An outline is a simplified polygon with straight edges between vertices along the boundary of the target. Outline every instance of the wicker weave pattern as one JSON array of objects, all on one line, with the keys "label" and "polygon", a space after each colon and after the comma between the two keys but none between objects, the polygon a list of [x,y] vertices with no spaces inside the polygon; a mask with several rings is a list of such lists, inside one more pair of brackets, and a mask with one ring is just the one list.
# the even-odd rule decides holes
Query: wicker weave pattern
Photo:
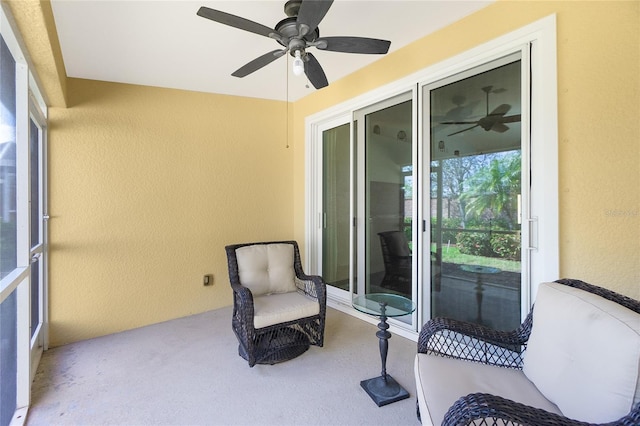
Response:
[{"label": "wicker weave pattern", "polygon": [[[531,331],[534,308],[518,329],[511,332],[496,331],[480,325],[444,318],[434,318],[423,326],[418,341],[418,352],[511,368],[522,369],[523,358]],[[451,406],[445,416],[442,425],[529,425],[533,426],[584,425],[588,424],[515,402],[495,395],[476,393],[462,397]],[[556,282],[590,292],[617,303],[640,314],[640,302],[607,289],[589,284],[579,280],[569,279],[561,279]],[[637,404],[628,415],[606,425],[613,426],[640,426],[640,404]]]},{"label": "wicker weave pattern", "polygon": [[[269,242],[248,243],[231,245],[225,247],[228,263],[229,276],[234,298],[233,305],[232,328],[239,342],[239,352],[248,362],[251,368],[257,363],[272,364],[293,358],[307,350],[309,345],[323,346],[323,342],[326,312],[326,285],[321,277],[307,275],[303,272],[298,245],[295,241],[275,241]],[[294,268],[296,275],[295,281],[298,291],[313,299],[318,301],[320,310],[318,315],[274,325],[258,329],[254,329],[254,304],[252,292],[240,283],[236,252],[238,248],[258,244],[291,244],[294,248]]]},{"label": "wicker weave pattern", "polygon": [[527,341],[531,331],[532,321],[531,313],[519,328],[514,331],[508,332],[495,330],[488,327],[447,318],[435,318],[425,324],[420,334],[418,342],[418,352],[431,354],[511,368],[521,369]]}]

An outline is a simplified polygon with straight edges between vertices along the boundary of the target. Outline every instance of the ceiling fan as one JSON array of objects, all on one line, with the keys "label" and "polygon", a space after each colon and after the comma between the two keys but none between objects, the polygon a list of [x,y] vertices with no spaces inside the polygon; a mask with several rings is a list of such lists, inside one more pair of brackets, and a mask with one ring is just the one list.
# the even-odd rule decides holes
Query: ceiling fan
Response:
[{"label": "ceiling fan", "polygon": [[328,81],[322,67],[312,53],[306,51],[311,46],[321,50],[348,53],[373,54],[386,54],[390,46],[390,41],[369,38],[340,36],[336,37],[321,37],[318,26],[332,5],[333,0],[288,0],[284,6],[284,10],[287,17],[279,22],[273,29],[263,25],[241,17],[202,6],[198,11],[197,15],[232,27],[274,39],[284,48],[271,51],[251,61],[232,73],[233,76],[242,78],[260,69],[289,52],[294,57],[293,66],[293,74],[300,75],[303,71],[315,88],[319,89],[328,85]]},{"label": "ceiling fan", "polygon": [[507,123],[517,122],[521,121],[521,114],[517,114],[509,116],[504,116],[511,108],[511,106],[503,103],[489,113],[489,94],[492,90],[494,86],[486,86],[482,88],[486,95],[486,116],[476,121],[453,121],[441,122],[441,124],[473,124],[473,126],[466,128],[450,134],[447,136],[452,136],[475,128],[480,127],[487,131],[495,131],[501,133],[503,133],[510,128],[504,124]]}]

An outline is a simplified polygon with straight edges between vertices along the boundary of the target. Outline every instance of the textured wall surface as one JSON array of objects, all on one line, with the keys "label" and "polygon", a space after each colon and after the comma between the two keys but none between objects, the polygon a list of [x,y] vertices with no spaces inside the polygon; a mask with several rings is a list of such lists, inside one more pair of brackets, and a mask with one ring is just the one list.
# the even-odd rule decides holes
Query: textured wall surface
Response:
[{"label": "textured wall surface", "polygon": [[[231,304],[224,244],[269,239],[290,239],[292,235],[292,153],[286,146],[286,103],[72,79],[68,83],[71,107],[50,109],[50,159],[50,310],[51,344],[56,345],[197,313]],[[206,288],[202,285],[203,274],[214,273],[214,285]]]},{"label": "textured wall surface", "polygon": [[[355,73],[295,103],[294,140],[304,141],[304,117],[313,114],[389,83],[554,13],[557,17],[558,93],[560,228],[560,276],[582,279],[640,299],[640,119],[640,1],[517,1],[509,0],[499,2],[385,57],[365,69]],[[304,144],[298,142],[295,146],[295,174],[304,173]],[[304,236],[304,211],[300,206],[296,211],[296,237]],[[295,182],[295,199],[304,197],[304,182]]]},{"label": "textured wall surface", "polygon": [[62,57],[50,3],[48,0],[3,0],[8,6],[14,19],[15,24],[23,39],[32,61],[37,70],[37,78],[46,98],[48,106],[54,106],[63,107],[67,105],[66,73]]}]

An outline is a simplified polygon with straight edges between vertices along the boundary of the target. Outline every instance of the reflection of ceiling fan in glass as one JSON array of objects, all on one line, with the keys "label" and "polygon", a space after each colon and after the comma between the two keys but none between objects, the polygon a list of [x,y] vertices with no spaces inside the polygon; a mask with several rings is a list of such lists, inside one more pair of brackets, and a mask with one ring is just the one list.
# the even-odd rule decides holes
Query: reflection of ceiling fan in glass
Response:
[{"label": "reflection of ceiling fan in glass", "polygon": [[480,127],[487,131],[494,131],[502,134],[510,128],[505,123],[521,122],[521,114],[517,114],[509,116],[504,115],[511,109],[511,105],[506,104],[502,104],[497,107],[493,111],[489,112],[489,94],[492,90],[493,86],[486,86],[482,88],[486,95],[486,116],[476,121],[452,121],[442,122],[439,124],[451,124],[455,125],[466,124],[472,124],[472,126],[447,135],[452,136],[475,128]]}]

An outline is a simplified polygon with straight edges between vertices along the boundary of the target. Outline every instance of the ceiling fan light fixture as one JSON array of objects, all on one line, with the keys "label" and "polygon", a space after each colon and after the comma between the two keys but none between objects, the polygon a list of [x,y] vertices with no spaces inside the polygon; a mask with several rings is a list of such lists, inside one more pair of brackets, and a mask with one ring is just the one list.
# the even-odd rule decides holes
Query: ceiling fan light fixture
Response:
[{"label": "ceiling fan light fixture", "polygon": [[295,54],[295,56],[292,65],[292,70],[294,75],[299,76],[303,74],[304,72],[304,64],[302,60],[300,51],[296,49]]}]

